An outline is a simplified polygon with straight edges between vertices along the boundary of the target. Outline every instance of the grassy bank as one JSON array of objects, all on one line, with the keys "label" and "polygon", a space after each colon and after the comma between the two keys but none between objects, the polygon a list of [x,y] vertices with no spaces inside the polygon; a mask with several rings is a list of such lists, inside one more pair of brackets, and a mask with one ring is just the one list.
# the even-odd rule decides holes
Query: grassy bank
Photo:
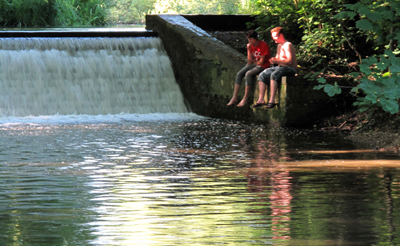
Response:
[{"label": "grassy bank", "polygon": [[103,25],[106,24],[108,19],[108,10],[106,6],[106,0],[25,0],[0,0],[0,25],[7,27],[38,27],[61,26]]}]

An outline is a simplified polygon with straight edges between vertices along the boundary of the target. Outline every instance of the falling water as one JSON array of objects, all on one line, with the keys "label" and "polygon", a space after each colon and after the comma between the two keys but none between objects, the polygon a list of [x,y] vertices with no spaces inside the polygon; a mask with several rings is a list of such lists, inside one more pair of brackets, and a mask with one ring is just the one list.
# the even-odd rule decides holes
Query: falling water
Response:
[{"label": "falling water", "polygon": [[0,116],[4,117],[11,116],[17,117],[47,115],[96,115],[128,113],[133,114],[166,113],[187,113],[188,111],[181,92],[175,80],[170,61],[159,38],[29,38],[7,39],[0,39]]}]

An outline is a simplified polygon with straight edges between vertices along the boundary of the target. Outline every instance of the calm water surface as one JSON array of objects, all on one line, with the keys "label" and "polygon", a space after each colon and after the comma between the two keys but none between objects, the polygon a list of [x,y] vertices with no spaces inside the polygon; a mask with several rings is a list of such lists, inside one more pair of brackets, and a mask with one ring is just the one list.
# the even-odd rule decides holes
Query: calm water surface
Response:
[{"label": "calm water surface", "polygon": [[400,245],[399,158],[397,154],[372,151],[335,136],[314,131],[278,128],[232,121],[210,119],[193,116],[166,120],[143,120],[139,120],[79,121],[68,123],[31,122],[27,119],[13,123],[1,123],[0,131],[0,245],[267,245]]}]

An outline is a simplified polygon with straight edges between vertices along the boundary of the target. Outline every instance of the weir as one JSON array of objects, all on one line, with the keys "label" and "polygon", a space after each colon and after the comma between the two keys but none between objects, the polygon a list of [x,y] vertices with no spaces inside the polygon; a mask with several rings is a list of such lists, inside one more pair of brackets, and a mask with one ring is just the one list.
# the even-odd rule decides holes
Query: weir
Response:
[{"label": "weir", "polygon": [[184,102],[183,96],[176,82],[169,58],[164,49],[161,40],[155,37],[147,38],[140,38],[0,38],[0,116],[30,116],[62,114],[86,114],[91,115],[106,114],[135,113],[143,114],[154,113],[187,113],[188,110]]}]

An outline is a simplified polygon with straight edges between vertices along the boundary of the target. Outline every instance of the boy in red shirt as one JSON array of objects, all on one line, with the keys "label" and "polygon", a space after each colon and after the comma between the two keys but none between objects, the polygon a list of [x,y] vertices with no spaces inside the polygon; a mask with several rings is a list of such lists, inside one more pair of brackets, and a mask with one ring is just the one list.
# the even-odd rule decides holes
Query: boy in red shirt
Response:
[{"label": "boy in red shirt", "polygon": [[247,38],[249,43],[247,45],[247,57],[248,61],[246,65],[237,73],[234,91],[233,96],[227,106],[230,106],[237,103],[239,90],[244,76],[245,80],[245,93],[243,98],[237,106],[238,107],[242,107],[247,104],[247,101],[251,91],[251,86],[254,77],[260,73],[265,69],[270,67],[270,48],[266,42],[258,39],[258,35],[256,31],[251,30],[247,32]]}]

